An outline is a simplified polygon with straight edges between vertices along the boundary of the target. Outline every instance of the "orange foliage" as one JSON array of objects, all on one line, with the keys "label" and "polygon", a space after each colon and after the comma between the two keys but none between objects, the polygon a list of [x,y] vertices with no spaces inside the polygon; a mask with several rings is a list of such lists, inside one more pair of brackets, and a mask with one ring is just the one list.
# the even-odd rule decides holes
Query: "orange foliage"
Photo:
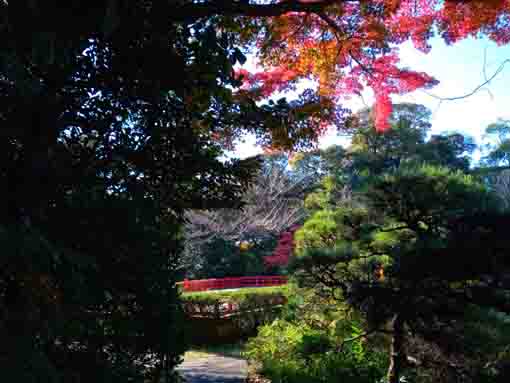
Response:
[{"label": "orange foliage", "polygon": [[[256,73],[241,72],[244,76],[244,91],[249,92],[258,100],[268,97],[276,92],[292,89],[299,80],[312,79],[318,84],[318,92],[324,102],[339,102],[350,95],[360,94],[365,87],[372,88],[376,98],[375,117],[377,129],[382,132],[389,128],[388,118],[391,112],[391,95],[403,94],[435,85],[437,81],[426,74],[399,67],[398,45],[410,39],[416,48],[424,52],[430,51],[429,40],[436,30],[449,44],[471,36],[485,35],[500,45],[510,43],[510,0],[360,0],[336,3],[314,13],[289,12],[281,16],[271,18],[256,36],[259,55],[259,64],[264,70]],[[316,125],[324,128],[329,122],[325,121]]]},{"label": "orange foliage", "polygon": [[374,276],[376,280],[381,282],[385,280],[384,269],[382,266],[378,266],[375,270],[374,272]]}]

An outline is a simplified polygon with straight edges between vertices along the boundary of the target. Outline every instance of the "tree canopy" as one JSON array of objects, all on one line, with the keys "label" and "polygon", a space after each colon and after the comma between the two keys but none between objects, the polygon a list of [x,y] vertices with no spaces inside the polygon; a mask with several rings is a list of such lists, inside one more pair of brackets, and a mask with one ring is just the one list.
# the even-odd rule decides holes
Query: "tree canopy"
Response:
[{"label": "tree canopy", "polygon": [[[339,103],[345,95],[359,93],[366,87],[373,89],[376,97],[376,125],[379,130],[389,129],[388,118],[392,111],[391,95],[407,93],[416,89],[433,85],[436,81],[428,75],[398,66],[398,46],[411,39],[417,49],[426,52],[430,50],[429,40],[436,34],[451,44],[472,36],[485,36],[499,44],[507,44],[510,39],[509,27],[510,7],[508,0],[397,0],[325,0],[307,1],[291,0],[260,2],[211,0],[196,2],[188,0],[152,1],[134,1],[126,4],[113,0],[92,4],[82,0],[75,0],[65,6],[56,1],[11,1],[2,3],[2,38],[6,52],[10,52],[8,64],[29,86],[31,77],[68,78],[70,73],[61,66],[83,51],[102,52],[103,73],[81,82],[82,88],[97,93],[106,83],[106,71],[112,67],[116,75],[116,89],[123,89],[122,84],[137,79],[137,92],[149,97],[154,95],[153,84],[158,90],[172,89],[185,104],[196,111],[195,124],[228,136],[244,127],[256,132],[264,143],[287,147],[298,137],[315,137],[329,124],[342,126],[345,114]],[[279,91],[291,89],[302,79],[312,79],[319,85],[316,90],[306,90],[295,102],[266,103],[260,108],[252,103]],[[242,69],[233,74],[233,64],[245,61],[244,53],[253,48],[263,71],[251,74]],[[21,56],[34,67],[29,76],[18,70]],[[238,84],[239,79],[245,85],[234,93],[224,86]],[[110,64],[104,60],[111,54],[116,58]],[[227,97],[228,104],[212,102]],[[168,76],[168,68],[175,68],[175,75]],[[211,122],[219,120],[223,122],[221,127]]]},{"label": "tree canopy", "polygon": [[[372,89],[376,98],[375,117],[377,130],[384,131],[390,128],[388,119],[392,110],[391,95],[408,93],[417,89],[434,85],[437,81],[426,74],[399,67],[398,46],[406,41],[411,40],[416,48],[424,52],[430,51],[429,39],[436,35],[441,36],[447,43],[452,44],[467,37],[484,35],[499,44],[507,44],[509,40],[509,18],[510,4],[505,0],[482,1],[432,0],[316,1],[296,1],[290,0],[266,4],[255,3],[238,6],[234,14],[251,17],[251,23],[256,26],[255,33],[246,35],[257,44],[259,61],[264,71],[253,73],[242,72],[247,89],[257,97],[266,97],[274,92],[291,88],[302,79],[313,79],[318,85],[317,93],[324,108],[333,105],[347,94],[359,94],[366,86]],[[316,129],[321,130],[328,124],[319,116]],[[278,17],[254,19],[270,13]],[[205,2],[203,9],[214,3]],[[331,116],[324,116],[331,121]]]},{"label": "tree canopy", "polygon": [[465,318],[462,326],[469,326],[467,308],[480,307],[485,311],[489,307],[497,311],[509,312],[510,306],[505,294],[510,286],[504,281],[508,272],[508,260],[505,255],[509,245],[503,233],[509,219],[500,198],[492,193],[489,188],[469,172],[469,154],[475,147],[470,139],[455,133],[426,137],[430,126],[427,110],[418,105],[395,105],[392,129],[381,136],[376,132],[369,109],[361,112],[354,132],[351,146],[337,152],[337,156],[327,158],[336,164],[324,177],[320,188],[306,197],[305,205],[311,214],[295,234],[291,267],[301,284],[313,287],[321,295],[347,303],[365,316],[367,323],[366,335],[378,332],[391,334],[393,342],[388,380],[394,383],[409,365],[405,355],[409,348],[407,332],[442,349],[458,344],[458,318]]}]

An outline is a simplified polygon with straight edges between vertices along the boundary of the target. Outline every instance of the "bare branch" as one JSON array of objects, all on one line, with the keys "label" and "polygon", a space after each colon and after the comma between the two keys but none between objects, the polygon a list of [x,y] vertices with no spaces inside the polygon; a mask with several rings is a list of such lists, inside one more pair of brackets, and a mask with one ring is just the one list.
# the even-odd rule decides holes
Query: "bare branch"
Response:
[{"label": "bare branch", "polygon": [[422,91],[429,96],[439,100],[442,102],[445,101],[454,101],[464,99],[472,96],[481,90],[486,86],[490,84],[505,68],[506,64],[510,63],[510,59],[505,59],[500,65],[490,78],[486,79],[483,83],[479,85],[470,92],[466,94],[460,96],[450,97],[442,97],[438,96],[426,91]]},{"label": "bare branch", "polygon": [[245,193],[243,199],[244,205],[242,209],[222,209],[206,211],[194,210],[188,211],[186,216],[188,223],[186,227],[186,251],[190,257],[199,256],[201,246],[218,238],[233,242],[248,240],[257,242],[266,238],[275,237],[279,235],[304,219],[305,215],[303,198],[315,178],[313,174],[289,177],[285,170],[279,166],[274,166],[261,173],[258,178]]}]

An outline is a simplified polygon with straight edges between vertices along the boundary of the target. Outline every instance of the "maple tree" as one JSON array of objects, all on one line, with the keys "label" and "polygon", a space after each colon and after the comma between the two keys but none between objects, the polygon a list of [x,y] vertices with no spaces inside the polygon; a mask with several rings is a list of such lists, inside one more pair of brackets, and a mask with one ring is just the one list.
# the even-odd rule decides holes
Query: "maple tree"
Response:
[{"label": "maple tree", "polygon": [[[257,47],[256,53],[261,71],[254,73],[239,69],[238,74],[244,82],[244,90],[257,100],[267,97],[279,91],[294,89],[298,82],[305,79],[313,80],[316,84],[321,106],[327,111],[347,96],[359,94],[367,87],[373,90],[375,98],[375,119],[378,132],[390,129],[389,117],[392,110],[391,96],[410,92],[435,85],[437,81],[427,74],[399,67],[398,45],[410,39],[416,48],[427,53],[431,48],[428,42],[433,35],[440,35],[449,45],[467,37],[483,35],[501,45],[510,42],[510,1],[506,0],[448,0],[444,1],[436,0],[310,1],[297,1],[287,0],[269,4],[247,4],[230,8],[226,6],[217,10],[250,16],[263,16],[269,13],[275,17],[251,22],[258,27],[257,32],[247,36]],[[332,113],[313,113],[316,131],[322,132],[332,121]],[[205,2],[204,6],[217,2]]]}]

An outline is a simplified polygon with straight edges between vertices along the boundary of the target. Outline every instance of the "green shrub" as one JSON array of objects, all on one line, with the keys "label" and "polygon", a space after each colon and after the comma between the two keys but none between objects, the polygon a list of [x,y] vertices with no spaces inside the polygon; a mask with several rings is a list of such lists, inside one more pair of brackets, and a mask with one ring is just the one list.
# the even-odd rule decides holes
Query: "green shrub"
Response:
[{"label": "green shrub", "polygon": [[284,286],[277,287],[255,288],[248,288],[232,291],[228,291],[188,293],[182,295],[185,311],[190,314],[199,313],[219,318],[224,308],[225,304],[230,305],[232,310],[236,312],[246,312],[254,310],[267,309],[271,309],[277,306],[285,304],[287,300],[287,288]]},{"label": "green shrub", "polygon": [[272,296],[277,295],[282,296],[286,296],[288,292],[288,288],[285,284],[281,286],[263,287],[245,288],[234,290],[220,290],[200,292],[183,293],[181,298],[185,301],[192,301],[211,302],[220,300],[225,301],[230,301],[238,303],[251,298],[254,296]]},{"label": "green shrub", "polygon": [[192,344],[215,344],[234,341],[238,339],[245,339],[256,334],[256,330],[259,325],[273,321],[280,313],[282,305],[287,301],[287,286],[254,288],[247,288],[234,291],[220,291],[188,293],[182,295],[184,311],[188,314],[187,331]]},{"label": "green shrub", "polygon": [[[261,327],[258,336],[248,342],[245,355],[248,359],[258,362],[261,367],[261,373],[271,379],[273,383],[313,383],[318,382],[373,383],[383,378],[386,365],[386,359],[383,354],[367,348],[361,338],[345,343],[340,347],[341,342],[335,328],[328,331],[314,329],[304,323],[297,322],[293,323],[283,320],[276,320],[272,324]],[[353,323],[353,333],[357,333],[357,326]]]},{"label": "green shrub", "polygon": [[301,341],[296,350],[299,356],[303,358],[307,359],[314,355],[324,353],[333,350],[334,344],[330,338],[326,334],[316,331],[303,335]]}]

